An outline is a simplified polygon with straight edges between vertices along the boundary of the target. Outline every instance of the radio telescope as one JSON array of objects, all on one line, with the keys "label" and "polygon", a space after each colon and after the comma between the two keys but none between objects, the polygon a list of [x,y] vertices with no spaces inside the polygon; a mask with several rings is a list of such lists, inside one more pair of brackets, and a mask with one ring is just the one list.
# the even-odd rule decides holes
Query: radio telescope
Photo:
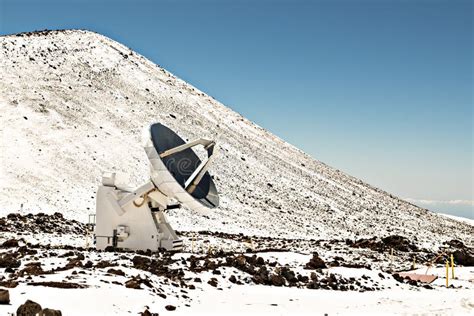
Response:
[{"label": "radio telescope", "polygon": [[[122,249],[137,250],[149,250],[156,251],[162,248],[169,250],[178,251],[182,249],[183,243],[168,222],[164,212],[170,209],[174,209],[183,206],[195,211],[204,211],[218,206],[219,200],[216,187],[211,177],[207,171],[215,156],[215,142],[201,138],[187,143],[169,128],[159,123],[155,123],[145,130],[144,137],[144,148],[150,163],[150,181],[135,189],[129,189],[117,173],[107,173],[103,175],[97,194],[95,236],[97,250],[103,250],[109,247]],[[202,162],[192,148],[199,145],[203,146],[207,153],[207,158]]]}]

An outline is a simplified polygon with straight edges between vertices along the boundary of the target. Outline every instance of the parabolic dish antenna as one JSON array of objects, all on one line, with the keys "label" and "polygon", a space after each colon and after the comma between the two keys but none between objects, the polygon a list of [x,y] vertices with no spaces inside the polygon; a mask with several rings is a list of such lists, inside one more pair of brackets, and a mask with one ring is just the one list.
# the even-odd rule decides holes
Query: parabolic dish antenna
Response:
[{"label": "parabolic dish antenna", "polygon": [[[145,139],[145,149],[151,164],[151,179],[158,189],[169,196],[174,197],[179,201],[191,209],[196,210],[215,207],[219,205],[219,200],[216,187],[212,179],[207,170],[214,156],[214,150],[215,142],[203,139],[198,139],[191,142],[187,143],[173,131],[167,127],[159,123],[155,123],[150,126],[149,131],[149,139]],[[201,161],[191,147],[202,145],[206,149],[208,157],[206,161]]]},{"label": "parabolic dish antenna", "polygon": [[[216,187],[211,176],[207,171],[215,156],[215,142],[201,138],[187,143],[173,131],[160,123],[155,123],[145,130],[144,137],[144,148],[150,163],[150,181],[135,190],[130,190],[126,184],[121,183],[115,173],[107,173],[103,177],[97,193],[95,236],[97,249],[103,250],[109,247],[134,250],[150,250],[155,251],[161,248],[169,250],[182,250],[182,242],[171,227],[166,218],[164,210],[179,208],[181,204],[194,211],[204,211],[218,206],[219,200]],[[192,148],[199,145],[203,146],[207,153],[207,158],[202,161]]]}]

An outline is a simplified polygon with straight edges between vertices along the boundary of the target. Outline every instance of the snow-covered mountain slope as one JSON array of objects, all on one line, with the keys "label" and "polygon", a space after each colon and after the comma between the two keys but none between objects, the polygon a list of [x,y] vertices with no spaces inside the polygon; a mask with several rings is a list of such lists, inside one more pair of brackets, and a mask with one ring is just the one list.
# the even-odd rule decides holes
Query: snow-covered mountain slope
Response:
[{"label": "snow-covered mountain slope", "polygon": [[0,37],[0,132],[1,138],[0,161],[0,215],[21,210],[25,212],[61,212],[67,217],[85,221],[95,207],[95,193],[103,171],[114,170],[130,173],[133,184],[138,185],[147,180],[148,162],[141,145],[141,130],[150,123],[158,121],[170,127],[186,139],[204,137],[217,140],[219,155],[210,172],[214,175],[221,199],[220,207],[206,216],[181,209],[169,214],[174,225],[179,230],[208,230],[291,238],[353,238],[401,234],[420,244],[438,244],[456,238],[471,246],[474,226],[441,216],[415,206],[328,166],[275,136],[121,44],[95,33],[84,31],[56,31],[23,34]]}]

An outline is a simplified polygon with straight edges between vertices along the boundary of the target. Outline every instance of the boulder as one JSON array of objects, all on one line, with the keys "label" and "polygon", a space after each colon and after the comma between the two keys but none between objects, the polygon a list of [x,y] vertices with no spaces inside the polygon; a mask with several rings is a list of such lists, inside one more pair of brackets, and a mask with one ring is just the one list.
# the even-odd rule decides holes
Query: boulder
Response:
[{"label": "boulder", "polygon": [[7,248],[18,247],[19,245],[18,241],[15,239],[11,239],[6,241],[2,244],[2,247]]},{"label": "boulder", "polygon": [[10,300],[9,295],[9,291],[5,289],[0,289],[0,305],[5,304],[9,304]]},{"label": "boulder", "polygon": [[397,235],[392,235],[381,239],[383,243],[387,249],[393,248],[395,250],[401,251],[403,252],[418,251],[418,247],[412,243],[405,237]]},{"label": "boulder", "polygon": [[147,308],[145,311],[140,313],[141,316],[152,316],[152,315]]},{"label": "boulder", "polygon": [[[18,282],[16,280],[10,279],[12,280],[0,281],[0,286],[8,288],[16,288],[14,287],[18,286]],[[6,270],[8,269],[5,269],[5,272],[7,272]]]},{"label": "boulder", "polygon": [[0,255],[0,268],[17,268],[21,265],[21,261],[16,259],[14,255],[10,253],[5,253],[7,254]]},{"label": "boulder", "polygon": [[284,278],[280,275],[273,274],[270,278],[271,284],[275,286],[281,286],[285,285],[285,278]]},{"label": "boulder", "polygon": [[41,305],[33,301],[29,300],[26,301],[26,302],[18,307],[16,314],[18,316],[30,316],[35,315],[41,312],[42,310]]},{"label": "boulder", "polygon": [[265,264],[265,260],[261,257],[257,257],[256,264],[259,265],[263,265]]},{"label": "boulder", "polygon": [[445,242],[445,244],[446,244],[451,247],[458,248],[465,248],[465,247],[464,243],[459,240],[453,239],[453,240]]},{"label": "boulder", "polygon": [[474,266],[474,252],[470,249],[466,247],[467,248],[460,249],[453,252],[453,256],[455,263],[460,265],[467,266]]},{"label": "boulder", "polygon": [[135,256],[132,260],[133,264],[135,268],[147,271],[149,268],[151,264],[151,259],[146,257],[140,256]]},{"label": "boulder", "polygon": [[235,276],[236,275],[232,275],[229,277],[229,281],[232,283],[236,283],[237,281],[237,280]]},{"label": "boulder", "polygon": [[41,266],[41,263],[39,262],[30,262],[32,263],[28,263],[19,273],[18,272],[19,276],[30,275],[39,275],[44,274],[44,272]]},{"label": "boulder", "polygon": [[282,267],[280,271],[280,275],[284,277],[289,283],[294,283],[298,282],[298,279],[296,277],[295,272],[290,269],[291,268],[286,267]]},{"label": "boulder", "polygon": [[47,308],[44,308],[39,314],[39,316],[62,316],[62,315],[61,311]]},{"label": "boulder", "polygon": [[121,276],[125,276],[125,274],[122,270],[118,269],[116,269],[110,268],[112,269],[108,269],[107,272],[108,273]]},{"label": "boulder", "polygon": [[131,279],[125,282],[125,284],[126,288],[139,289],[141,289],[140,284],[141,283],[137,280],[135,279]]},{"label": "boulder", "polygon": [[305,266],[305,269],[322,269],[327,267],[324,261],[319,257],[317,253],[314,253],[312,258],[310,260]]},{"label": "boulder", "polygon": [[217,279],[215,278],[211,278],[207,283],[214,287],[217,287],[218,283]]},{"label": "boulder", "polygon": [[246,257],[244,255],[240,255],[236,257],[234,263],[236,267],[240,267],[245,266],[246,261]]}]

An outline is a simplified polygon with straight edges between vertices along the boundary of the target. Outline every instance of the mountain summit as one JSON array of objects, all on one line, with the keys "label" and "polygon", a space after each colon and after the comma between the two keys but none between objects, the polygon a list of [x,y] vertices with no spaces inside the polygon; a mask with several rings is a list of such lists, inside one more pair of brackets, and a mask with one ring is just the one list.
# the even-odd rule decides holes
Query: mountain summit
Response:
[{"label": "mountain summit", "polygon": [[0,216],[12,212],[60,212],[70,218],[86,222],[88,214],[95,212],[95,193],[103,172],[110,170],[129,173],[132,182],[139,184],[146,180],[148,173],[148,161],[140,142],[141,130],[153,122],[159,122],[171,128],[186,140],[202,137],[217,140],[218,157],[210,170],[220,193],[220,208],[207,214],[197,214],[187,209],[178,209],[168,215],[178,230],[207,230],[286,238],[323,239],[402,235],[421,245],[427,243],[435,245],[456,238],[469,244],[473,227],[467,224],[443,217],[404,201],[314,159],[128,48],[104,36],[88,31],[68,30],[27,33],[0,37],[0,131],[1,135],[0,166]]}]

